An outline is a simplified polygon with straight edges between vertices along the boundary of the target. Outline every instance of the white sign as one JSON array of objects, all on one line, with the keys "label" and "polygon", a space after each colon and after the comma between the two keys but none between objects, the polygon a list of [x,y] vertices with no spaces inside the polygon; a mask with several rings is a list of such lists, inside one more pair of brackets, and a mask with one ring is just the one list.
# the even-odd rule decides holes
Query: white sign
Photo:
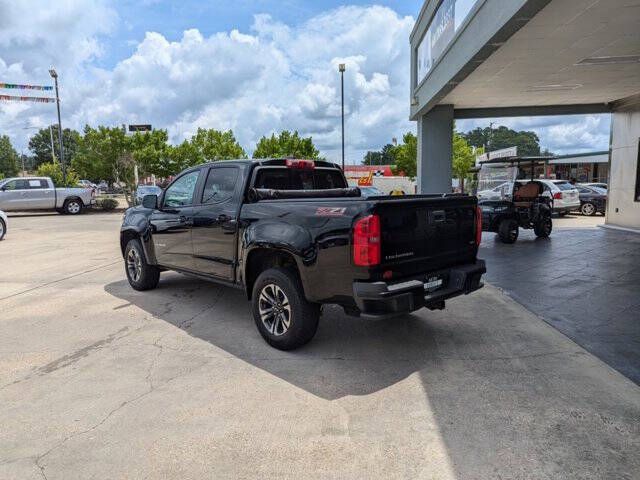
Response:
[{"label": "white sign", "polygon": [[476,165],[494,159],[500,158],[517,157],[517,146],[507,148],[498,150],[480,155],[476,157]]}]

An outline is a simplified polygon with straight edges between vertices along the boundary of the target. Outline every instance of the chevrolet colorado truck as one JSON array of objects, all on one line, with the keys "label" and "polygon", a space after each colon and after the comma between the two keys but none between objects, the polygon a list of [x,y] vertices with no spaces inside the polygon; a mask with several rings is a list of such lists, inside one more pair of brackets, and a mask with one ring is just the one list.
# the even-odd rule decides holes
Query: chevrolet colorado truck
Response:
[{"label": "chevrolet colorado truck", "polygon": [[459,195],[371,196],[364,198],[358,188],[349,188],[342,171],[337,165],[322,161],[272,159],[222,161],[193,167],[181,173],[160,195],[145,195],[142,205],[127,210],[121,227],[120,244],[129,283],[135,290],[148,290],[157,287],[161,271],[171,270],[242,289],[252,303],[253,316],[260,334],[273,347],[284,350],[296,349],[311,340],[316,331],[323,304],[338,304],[350,315],[378,318],[411,312],[421,308],[443,309],[447,299],[479,289],[486,264],[476,258],[481,235],[481,216],[475,197]]},{"label": "chevrolet colorado truck", "polygon": [[85,208],[96,204],[95,191],[89,188],[56,188],[50,177],[16,177],[0,180],[0,210],[8,211],[55,210],[63,214],[75,215],[81,213]]}]

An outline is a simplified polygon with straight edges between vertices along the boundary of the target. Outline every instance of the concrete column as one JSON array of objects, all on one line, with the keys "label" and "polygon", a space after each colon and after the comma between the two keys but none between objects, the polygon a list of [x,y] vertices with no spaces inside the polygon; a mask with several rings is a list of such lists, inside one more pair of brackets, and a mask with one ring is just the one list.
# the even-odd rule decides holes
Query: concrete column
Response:
[{"label": "concrete column", "polygon": [[418,119],[418,126],[417,137],[418,141],[417,176],[418,193],[451,193],[452,167],[452,134],[454,115],[453,105],[439,105]]}]

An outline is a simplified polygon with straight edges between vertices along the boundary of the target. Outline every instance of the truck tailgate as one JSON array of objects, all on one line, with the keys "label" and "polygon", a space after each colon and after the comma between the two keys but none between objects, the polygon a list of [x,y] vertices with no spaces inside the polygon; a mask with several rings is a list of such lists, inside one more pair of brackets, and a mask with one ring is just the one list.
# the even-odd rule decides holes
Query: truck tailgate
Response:
[{"label": "truck tailgate", "polygon": [[477,251],[475,239],[476,198],[467,196],[435,197],[419,196],[411,198],[380,200],[375,209],[381,219],[381,270],[392,270],[395,277],[431,271],[474,261]]}]

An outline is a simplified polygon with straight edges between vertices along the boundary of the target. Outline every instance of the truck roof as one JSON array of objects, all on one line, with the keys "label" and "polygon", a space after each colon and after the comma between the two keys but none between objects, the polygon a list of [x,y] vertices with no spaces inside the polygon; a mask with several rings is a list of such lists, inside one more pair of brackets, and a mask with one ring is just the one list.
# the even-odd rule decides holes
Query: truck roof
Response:
[{"label": "truck roof", "polygon": [[[239,165],[255,164],[265,166],[285,166],[285,162],[288,160],[304,160],[293,157],[283,157],[281,158],[255,159],[243,159],[223,160],[210,162],[192,167],[193,168],[197,168],[205,166],[219,165],[222,161],[226,164],[234,164]],[[340,169],[339,165],[334,163],[322,160],[316,160],[308,159],[316,164],[315,165],[319,167]]]}]

